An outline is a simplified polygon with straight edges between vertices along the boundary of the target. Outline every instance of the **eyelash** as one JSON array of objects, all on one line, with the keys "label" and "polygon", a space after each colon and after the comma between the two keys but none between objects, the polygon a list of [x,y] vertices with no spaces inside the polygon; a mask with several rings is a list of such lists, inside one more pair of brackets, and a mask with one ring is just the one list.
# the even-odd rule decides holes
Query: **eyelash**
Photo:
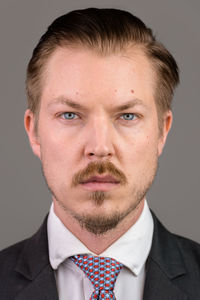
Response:
[{"label": "eyelash", "polygon": [[[125,114],[121,114],[120,117],[120,118],[126,115],[132,115],[133,117],[132,119],[128,119],[128,120],[123,119],[123,121],[132,121],[136,119],[134,118],[139,118],[139,115],[138,115],[134,113],[123,113]],[[61,113],[59,116],[63,118],[65,120],[76,120],[76,118],[73,118],[65,119],[64,115],[69,114],[79,116],[75,113],[71,112],[63,112],[65,113]]]}]

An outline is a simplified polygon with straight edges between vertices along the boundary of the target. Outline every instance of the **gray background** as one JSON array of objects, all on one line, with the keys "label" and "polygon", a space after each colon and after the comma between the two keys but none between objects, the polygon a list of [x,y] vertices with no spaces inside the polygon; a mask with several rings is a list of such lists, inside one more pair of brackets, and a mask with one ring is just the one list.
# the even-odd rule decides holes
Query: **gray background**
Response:
[{"label": "gray background", "polygon": [[138,16],[147,24],[152,27],[159,38],[173,54],[177,60],[181,70],[181,84],[177,90],[174,99],[174,124],[161,159],[157,178],[148,196],[149,204],[165,225],[172,231],[200,242],[199,219],[200,205],[199,201],[200,139],[199,135],[200,123],[199,113],[200,109],[199,91],[200,87],[200,63],[199,59],[200,49],[200,0],[194,0],[135,0],[130,1],[126,0],[94,1],[85,0],[69,1],[65,0],[49,1],[36,0],[32,1],[24,0],[1,0],[0,5],[0,79],[1,86],[0,93],[0,187],[1,194],[0,203],[0,249],[5,247],[32,234],[38,228],[49,208],[51,201],[51,197],[42,178],[39,161],[31,152],[23,126],[23,116],[26,105],[26,101],[24,88],[25,70],[32,51],[39,38],[54,18],[72,9],[91,7],[110,7],[126,9]]}]

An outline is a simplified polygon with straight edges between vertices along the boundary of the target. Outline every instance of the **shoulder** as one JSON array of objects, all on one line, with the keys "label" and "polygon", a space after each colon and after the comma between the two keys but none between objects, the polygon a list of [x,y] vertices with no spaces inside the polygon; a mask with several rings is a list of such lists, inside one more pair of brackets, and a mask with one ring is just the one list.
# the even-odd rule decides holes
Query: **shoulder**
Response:
[{"label": "shoulder", "polygon": [[194,264],[199,271],[200,269],[200,244],[190,239],[174,234],[172,234],[173,238],[177,241],[177,244],[182,255],[186,264],[190,266],[193,265],[194,268]]},{"label": "shoulder", "polygon": [[[0,299],[5,300],[9,299],[14,299],[14,296],[19,293],[18,292],[22,283],[24,287],[25,286],[27,282],[24,277],[19,274],[15,270],[17,263],[21,253],[23,250],[27,242],[27,240],[23,240],[23,241],[17,243],[1,251],[0,252]],[[19,286],[19,282],[21,283]]]},{"label": "shoulder", "polygon": [[200,279],[200,244],[187,238],[178,235],[170,232],[164,227],[152,212],[154,223],[154,232],[151,251],[149,256],[150,260],[154,266],[158,266],[159,270],[162,270],[162,274],[165,274],[166,277],[182,290],[186,292],[187,294],[192,295],[195,300],[195,295],[198,295],[200,300],[200,289],[199,285]]},{"label": "shoulder", "polygon": [[47,216],[43,223],[37,232],[31,237],[17,243],[5,249],[0,251],[0,300],[11,300],[15,299],[16,295],[22,290],[30,283],[32,279],[36,277],[45,266],[49,264],[48,248],[47,227]]},{"label": "shoulder", "polygon": [[[172,237],[176,242],[179,251],[183,266],[185,270],[185,274],[177,277],[174,281],[181,290],[185,291],[190,295],[191,299],[200,299],[200,284],[199,286],[200,278],[200,245],[196,242],[184,237],[175,234],[171,234]],[[176,260],[172,262],[176,265]]]},{"label": "shoulder", "polygon": [[26,239],[4,249],[0,251],[0,281],[1,283],[1,278],[6,276],[6,273],[9,277],[10,272],[14,270],[15,268],[20,255],[24,248],[28,240],[29,239]]},{"label": "shoulder", "polygon": [[[152,211],[152,213],[154,224],[154,230],[151,250],[148,259],[147,264],[146,287],[148,287],[148,292],[155,288],[158,294],[162,295],[164,289],[169,296],[165,299],[200,299],[200,245],[196,242],[184,237],[172,233],[166,229],[158,219]],[[155,286],[155,282],[159,282],[159,285]],[[190,298],[186,298],[188,294]]]},{"label": "shoulder", "polygon": [[[24,240],[19,242],[4,249],[0,251],[0,263],[1,267],[5,264],[6,264],[8,268],[8,265],[12,266],[14,262],[15,264],[17,259],[19,255],[19,254],[24,247],[28,239],[26,239]],[[2,268],[0,268],[0,273],[2,270]]]},{"label": "shoulder", "polygon": [[191,257],[197,262],[199,262],[200,258],[200,244],[190,239],[168,231],[158,219],[152,211],[152,213],[154,224],[154,242],[155,246],[159,246],[161,248],[165,248],[166,251],[171,253],[175,253],[175,249],[178,247],[179,252],[184,258]]}]

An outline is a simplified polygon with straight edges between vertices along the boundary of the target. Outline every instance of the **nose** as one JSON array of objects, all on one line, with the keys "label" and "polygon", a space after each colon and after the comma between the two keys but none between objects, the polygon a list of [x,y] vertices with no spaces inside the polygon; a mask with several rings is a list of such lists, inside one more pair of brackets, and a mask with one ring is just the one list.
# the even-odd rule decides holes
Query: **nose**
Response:
[{"label": "nose", "polygon": [[114,140],[113,132],[112,123],[107,120],[103,117],[94,119],[88,126],[87,131],[87,137],[85,145],[85,156],[89,158],[89,159],[104,158],[109,158],[113,156],[115,151],[114,149],[113,138]]}]

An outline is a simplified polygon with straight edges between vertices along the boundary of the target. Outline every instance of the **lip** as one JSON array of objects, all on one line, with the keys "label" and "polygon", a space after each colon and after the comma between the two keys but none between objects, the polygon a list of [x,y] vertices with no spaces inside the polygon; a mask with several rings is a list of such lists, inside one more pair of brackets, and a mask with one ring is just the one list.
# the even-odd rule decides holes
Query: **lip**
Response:
[{"label": "lip", "polygon": [[117,187],[119,185],[120,181],[113,177],[109,175],[105,176],[93,176],[86,180],[82,182],[81,181],[81,186],[85,189],[91,191],[108,191],[112,189]]},{"label": "lip", "polygon": [[119,183],[119,180],[118,180],[112,176],[108,175],[104,176],[93,176],[86,180],[85,180],[82,182],[80,183],[84,183],[83,184],[92,182],[92,183],[96,182],[97,183]]}]

